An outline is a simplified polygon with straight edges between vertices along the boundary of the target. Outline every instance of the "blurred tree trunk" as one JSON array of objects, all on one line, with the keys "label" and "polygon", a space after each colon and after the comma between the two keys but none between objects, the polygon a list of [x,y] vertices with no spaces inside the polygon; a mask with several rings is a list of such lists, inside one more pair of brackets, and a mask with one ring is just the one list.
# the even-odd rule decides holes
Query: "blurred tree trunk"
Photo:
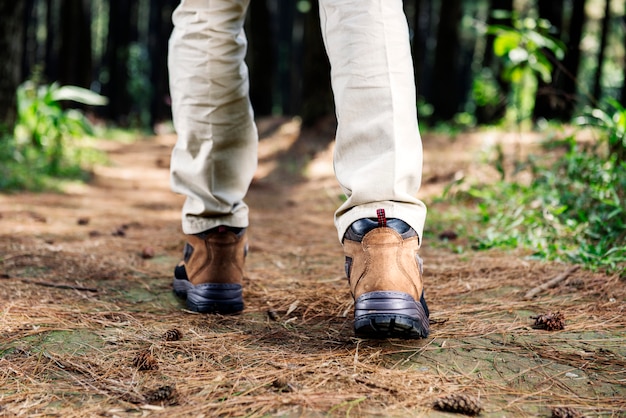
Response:
[{"label": "blurred tree trunk", "polygon": [[412,51],[414,68],[418,97],[424,97],[429,102],[433,93],[432,84],[432,45],[436,44],[436,35],[435,31],[438,15],[434,13],[434,0],[415,0],[413,24],[414,32]]},{"label": "blurred tree trunk", "polygon": [[[612,151],[618,156],[619,161],[626,162],[626,144],[617,142],[619,143],[614,143]],[[621,106],[626,108],[626,58],[625,56],[623,66],[624,78],[623,78],[619,101],[620,101]],[[622,201],[626,201],[626,190],[622,190],[621,193]],[[624,47],[626,47],[626,33],[622,40]],[[623,19],[626,20],[626,9]]]},{"label": "blurred tree trunk", "polygon": [[277,61],[278,67],[275,76],[275,84],[279,90],[277,95],[278,99],[277,105],[281,108],[282,113],[292,115],[296,112],[292,100],[293,96],[292,89],[292,80],[293,72],[300,69],[292,68],[293,56],[294,51],[293,44],[294,39],[293,37],[294,19],[296,11],[296,1],[289,1],[277,0],[278,4],[276,12],[278,26],[277,35]]},{"label": "blurred tree trunk", "polygon": [[86,88],[90,87],[92,80],[91,30],[90,25],[91,23],[89,3],[85,0],[62,0],[60,4],[60,29],[59,70],[58,81],[63,85],[75,85]]},{"label": "blurred tree trunk", "polygon": [[[501,77],[502,69],[502,63],[494,59],[494,54],[493,45],[495,36],[490,34],[486,38],[482,68],[487,72],[489,76],[496,80],[498,87],[498,97],[496,102],[482,105],[477,105],[475,116],[478,124],[486,124],[493,123],[503,118],[505,114],[507,106],[507,98],[511,89],[510,83]],[[487,21],[487,26],[500,25],[510,27],[512,23],[511,15],[513,10],[513,0],[490,0]]]},{"label": "blurred tree trunk", "polygon": [[58,2],[50,0],[46,0],[46,29],[45,50],[45,59],[44,74],[47,82],[57,81],[58,77],[58,68],[59,44],[57,34],[60,32],[57,18],[58,14]]},{"label": "blurred tree trunk", "polygon": [[310,13],[304,13],[296,6],[293,11],[291,34],[291,53],[289,54],[288,71],[288,77],[290,88],[288,99],[289,106],[287,112],[288,114],[297,115],[301,115],[302,97],[302,93],[304,73],[303,59],[304,53],[304,31],[306,15],[310,15]]},{"label": "blurred tree trunk", "polygon": [[577,79],[579,71],[581,56],[581,51],[580,46],[586,21],[585,4],[585,0],[572,0],[572,10],[569,22],[569,36],[566,42],[566,50],[564,59],[562,63],[561,78],[561,87],[564,98],[564,106],[559,116],[562,121],[568,121],[572,118],[577,102]]},{"label": "blurred tree trunk", "polygon": [[[535,104],[532,118],[534,122],[540,119],[550,119],[559,118],[562,114],[565,107],[566,98],[563,97],[560,87],[560,78],[563,74],[559,69],[559,63],[555,55],[550,50],[544,49],[544,53],[553,65],[552,70],[552,78],[549,84],[539,79],[535,99]],[[548,20],[551,24],[550,36],[562,40],[563,36],[563,16],[564,0],[538,0],[537,5],[540,18]]]},{"label": "blurred tree trunk", "polygon": [[157,123],[171,118],[171,113],[169,95],[169,85],[167,67],[167,58],[168,40],[173,28],[172,19],[172,15],[173,11],[179,2],[176,0],[151,0],[149,12],[149,25],[148,52],[150,59],[150,78],[153,91],[150,107],[150,126],[154,127]]},{"label": "blurred tree trunk", "polygon": [[311,0],[311,10],[305,15],[303,45],[304,45],[302,99],[300,112],[304,126],[312,125],[322,117],[334,114],[334,105],[330,79],[330,65],[325,50],[322,38],[319,16],[319,9],[318,0]]},{"label": "blurred tree trunk", "polygon": [[131,43],[137,41],[137,0],[109,0],[109,23],[107,45],[104,60],[104,65],[108,73],[108,77],[103,86],[103,93],[109,100],[105,110],[107,118],[123,126],[128,126],[129,122],[128,118],[132,105],[132,100],[130,96],[128,86],[129,82],[128,71],[129,49]]},{"label": "blurred tree trunk", "polygon": [[24,0],[23,27],[24,33],[23,40],[21,70],[20,79],[23,80],[30,78],[34,66],[37,62],[36,57],[37,46],[36,33],[39,24],[38,17],[34,9],[35,0]]},{"label": "blurred tree trunk", "polygon": [[411,47],[411,51],[413,62],[415,86],[417,86],[420,78],[419,74],[422,68],[422,60],[418,59],[418,57],[423,47],[421,43],[420,25],[421,0],[405,0],[403,3],[404,10],[409,24]]},{"label": "blurred tree trunk", "polygon": [[597,59],[597,68],[594,76],[593,93],[593,97],[597,102],[600,98],[602,93],[602,81],[603,65],[606,53],[606,47],[608,40],[608,35],[611,17],[611,0],[605,0],[605,5],[604,16],[601,25],[601,33]]},{"label": "blurred tree trunk", "polygon": [[[620,104],[624,107],[626,107],[626,57],[624,58],[623,69],[624,74],[620,97]],[[622,41],[625,49],[626,49],[626,34],[625,34]],[[624,19],[626,20],[626,9],[625,11],[625,15]]]},{"label": "blurred tree trunk", "polygon": [[433,73],[433,92],[432,99],[434,120],[450,120],[460,110],[459,79],[458,75],[460,50],[459,35],[459,30],[462,14],[462,0],[449,0],[442,3],[442,10],[439,23]]},{"label": "blurred tree trunk", "polygon": [[0,125],[4,125],[7,129],[11,130],[15,122],[16,114],[16,90],[20,82],[20,76],[21,72],[23,40],[25,33],[23,26],[23,16],[25,3],[22,1],[4,1],[0,3],[0,62],[3,62],[0,66]]},{"label": "blurred tree trunk", "polygon": [[276,50],[273,42],[272,19],[267,0],[256,0],[249,3],[248,18],[246,22],[246,32],[249,43],[246,61],[250,72],[250,97],[256,116],[263,116],[272,114],[273,104],[274,79],[276,67]]}]

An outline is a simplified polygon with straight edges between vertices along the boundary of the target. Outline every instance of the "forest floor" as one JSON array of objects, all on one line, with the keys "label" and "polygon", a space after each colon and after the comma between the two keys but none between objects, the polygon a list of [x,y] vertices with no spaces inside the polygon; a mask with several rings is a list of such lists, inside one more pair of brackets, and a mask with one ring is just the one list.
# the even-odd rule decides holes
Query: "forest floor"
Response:
[{"label": "forest floor", "polygon": [[[426,296],[431,310],[431,335],[423,340],[364,340],[353,337],[352,302],[343,270],[343,254],[331,219],[342,195],[332,173],[332,126],[322,125],[301,132],[298,121],[283,119],[260,120],[260,164],[247,200],[251,208],[250,249],[246,264],[245,311],[237,316],[202,315],[186,311],[170,290],[173,268],[182,255],[184,237],[179,229],[182,197],[169,192],[168,156],[176,138],[169,133],[129,143],[102,141],[99,146],[109,154],[110,164],[96,167],[90,184],[68,186],[64,193],[21,193],[0,195],[0,416],[126,417],[141,416],[308,416],[453,416],[432,406],[445,395],[467,395],[477,399],[485,417],[564,416],[626,416],[626,288],[617,275],[594,273],[562,264],[531,260],[522,252],[455,252],[437,242],[438,231],[430,231],[421,253],[425,261]],[[481,162],[481,152],[498,141],[517,142],[521,137],[496,133],[463,134],[455,139],[441,135],[425,135],[424,198],[430,202],[460,171],[487,178],[493,175]],[[565,329],[553,331],[534,328],[535,317],[553,312],[564,315]],[[529,290],[567,271],[567,279],[529,300],[524,297]],[[444,203],[432,203],[430,211],[447,210]]]}]

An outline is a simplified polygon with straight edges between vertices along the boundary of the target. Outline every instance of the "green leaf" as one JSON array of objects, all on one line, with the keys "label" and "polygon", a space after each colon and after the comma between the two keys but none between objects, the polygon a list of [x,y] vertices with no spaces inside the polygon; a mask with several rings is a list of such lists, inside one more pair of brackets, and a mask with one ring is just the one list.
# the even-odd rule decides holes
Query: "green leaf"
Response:
[{"label": "green leaf", "polygon": [[542,62],[536,62],[531,65],[532,70],[539,74],[539,75],[543,82],[548,83],[552,80],[551,66],[544,65],[546,64]]},{"label": "green leaf", "polygon": [[107,98],[92,91],[87,89],[76,86],[70,86],[69,85],[60,87],[52,92],[51,97],[56,101],[68,100],[87,105],[98,106],[106,105],[108,102]]},{"label": "green leaf", "polygon": [[512,12],[508,10],[499,9],[495,9],[491,14],[493,18],[501,20],[507,19],[511,17],[512,16]]},{"label": "green leaf", "polygon": [[519,83],[523,80],[525,72],[525,67],[518,66],[511,68],[511,69],[508,75],[509,75],[509,79],[514,83]]},{"label": "green leaf", "polygon": [[528,61],[529,59],[529,55],[528,51],[522,48],[518,47],[515,48],[509,51],[508,56],[509,58],[513,64],[520,64]]},{"label": "green leaf", "polygon": [[519,33],[511,31],[508,31],[501,34],[495,38],[493,46],[495,55],[502,57],[505,56],[512,50],[516,48],[520,45],[521,41],[521,37]]}]

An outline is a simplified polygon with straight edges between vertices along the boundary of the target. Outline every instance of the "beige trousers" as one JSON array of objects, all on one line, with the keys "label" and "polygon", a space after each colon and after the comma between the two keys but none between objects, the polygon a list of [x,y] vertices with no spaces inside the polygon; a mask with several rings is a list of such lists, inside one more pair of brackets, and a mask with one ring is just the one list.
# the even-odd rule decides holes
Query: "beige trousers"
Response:
[{"label": "beige trousers", "polygon": [[[415,89],[407,23],[402,8],[402,0],[320,0],[321,27],[331,66],[331,77],[338,123],[334,160],[335,174],[348,200],[334,213],[339,240],[353,222],[362,218],[375,218],[377,209],[385,209],[388,218],[400,218],[413,227],[421,238],[426,215],[426,206],[416,197],[421,183],[422,147],[417,122]],[[248,95],[248,74],[244,59],[247,44],[243,24],[249,0],[182,0],[173,15],[174,27],[169,46],[169,64],[173,117],[178,139],[171,156],[171,184],[173,190],[186,196],[183,212],[183,231],[189,235],[220,225],[248,227],[248,209],[244,199],[256,168],[258,139]]]}]

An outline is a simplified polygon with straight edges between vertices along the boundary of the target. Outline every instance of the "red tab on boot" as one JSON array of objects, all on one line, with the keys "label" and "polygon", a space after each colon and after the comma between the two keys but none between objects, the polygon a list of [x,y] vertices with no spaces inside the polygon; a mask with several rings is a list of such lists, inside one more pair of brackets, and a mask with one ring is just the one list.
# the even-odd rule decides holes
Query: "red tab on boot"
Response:
[{"label": "red tab on boot", "polygon": [[387,221],[384,209],[378,209],[377,212],[378,222],[378,226],[381,227],[386,227],[387,223]]}]

